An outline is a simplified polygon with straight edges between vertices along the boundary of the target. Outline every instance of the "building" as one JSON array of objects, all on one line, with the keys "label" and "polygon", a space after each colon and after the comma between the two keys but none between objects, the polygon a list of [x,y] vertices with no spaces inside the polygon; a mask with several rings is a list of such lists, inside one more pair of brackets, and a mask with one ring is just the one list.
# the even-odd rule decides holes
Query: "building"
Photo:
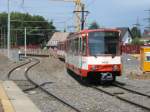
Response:
[{"label": "building", "polygon": [[150,34],[143,34],[142,38],[140,40],[144,42],[144,44],[150,44]]},{"label": "building", "polygon": [[132,34],[129,28],[127,27],[118,27],[117,29],[121,31],[121,36],[120,37],[123,44],[123,45],[131,43],[133,38],[132,35]]},{"label": "building", "polygon": [[55,32],[52,36],[50,40],[48,42],[46,46],[54,49],[54,48],[58,48],[57,47],[58,42],[61,42],[66,40],[70,33],[64,32]]}]

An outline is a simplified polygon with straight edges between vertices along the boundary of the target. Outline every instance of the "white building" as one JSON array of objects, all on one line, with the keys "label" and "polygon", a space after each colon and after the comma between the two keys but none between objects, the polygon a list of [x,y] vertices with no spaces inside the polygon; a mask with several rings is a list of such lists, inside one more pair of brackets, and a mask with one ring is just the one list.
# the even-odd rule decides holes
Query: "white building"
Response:
[{"label": "white building", "polygon": [[123,44],[123,45],[131,43],[133,38],[130,30],[128,27],[118,27],[120,28],[116,28],[121,31],[121,37],[120,37]]}]

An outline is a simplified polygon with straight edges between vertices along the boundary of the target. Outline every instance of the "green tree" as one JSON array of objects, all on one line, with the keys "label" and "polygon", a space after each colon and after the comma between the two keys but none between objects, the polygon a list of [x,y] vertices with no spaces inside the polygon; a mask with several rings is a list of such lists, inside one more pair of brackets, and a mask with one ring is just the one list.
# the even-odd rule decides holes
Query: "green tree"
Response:
[{"label": "green tree", "polygon": [[92,22],[89,27],[88,29],[96,29],[100,28],[97,22]]},{"label": "green tree", "polygon": [[133,38],[137,38],[135,37],[141,38],[141,33],[140,29],[136,28],[138,27],[133,27],[131,30],[131,32],[133,36]]},{"label": "green tree", "polygon": [[[56,29],[52,21],[47,21],[44,17],[37,15],[31,15],[28,13],[12,12],[11,15],[11,41],[12,45],[23,45],[24,43],[24,29],[26,26],[27,30],[27,44],[41,44],[45,43],[49,40],[49,36],[53,34],[53,33]],[[7,31],[7,13],[3,12],[4,13],[0,13],[0,26],[1,28],[5,28],[5,31]],[[44,30],[47,29],[49,30]]]},{"label": "green tree", "polygon": [[141,40],[137,37],[132,40],[131,44],[136,45],[143,45],[145,43],[143,41],[139,41]]}]

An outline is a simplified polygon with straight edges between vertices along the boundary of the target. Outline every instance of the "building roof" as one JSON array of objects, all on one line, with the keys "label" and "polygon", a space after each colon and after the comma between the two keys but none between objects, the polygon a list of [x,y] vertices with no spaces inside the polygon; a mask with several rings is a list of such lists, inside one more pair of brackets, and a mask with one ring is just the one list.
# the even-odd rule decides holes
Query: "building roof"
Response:
[{"label": "building roof", "polygon": [[58,43],[56,42],[61,42],[66,40],[69,35],[69,33],[67,32],[55,32],[52,36],[50,40],[48,41],[47,46],[54,46]]},{"label": "building roof", "polygon": [[129,32],[131,36],[132,39],[132,34],[129,28],[127,27],[118,27],[117,29],[121,31],[121,40],[123,38],[127,31],[128,32]]}]

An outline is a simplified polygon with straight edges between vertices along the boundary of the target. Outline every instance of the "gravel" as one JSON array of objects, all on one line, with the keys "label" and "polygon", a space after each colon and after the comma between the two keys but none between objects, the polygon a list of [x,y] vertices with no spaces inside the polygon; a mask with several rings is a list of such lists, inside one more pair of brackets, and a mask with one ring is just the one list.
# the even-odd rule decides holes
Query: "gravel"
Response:
[{"label": "gravel", "polygon": [[134,72],[135,74],[139,74],[141,73],[140,66],[140,61],[130,55],[123,55],[122,57],[123,61],[122,59],[123,65],[123,72],[122,77],[118,77],[117,80],[126,84],[126,86],[133,89],[138,91],[142,91],[143,93],[150,94],[150,81],[149,79],[145,80],[133,79],[129,78],[130,72]]},{"label": "gravel", "polygon": [[[92,88],[81,85],[78,81],[67,73],[65,67],[64,63],[60,61],[57,59],[49,57],[50,58],[39,58],[41,62],[40,64],[36,66],[30,71],[29,72],[30,77],[40,84],[44,82],[51,82],[51,83],[44,86],[47,90],[51,92],[55,95],[73,106],[74,106],[79,109],[83,112],[146,112],[146,111],[121,101],[111,96],[109,96],[105,94],[92,89]],[[39,89],[35,89],[32,91],[26,92],[26,93],[41,110],[43,112],[73,112],[73,110],[62,104],[58,101],[52,97],[47,96],[47,95],[40,90]],[[149,81],[129,80],[126,75],[126,74],[128,67],[128,61],[132,61],[130,67],[129,65],[130,71],[135,70],[138,68],[133,65],[139,63],[131,57],[130,56],[131,60],[126,60],[129,58],[126,54],[123,59],[124,64],[125,63],[124,73],[123,77],[117,78],[118,81],[125,82],[127,86],[137,88],[141,91],[145,92],[149,92],[150,90],[150,83]],[[4,59],[9,63],[5,65],[0,59],[0,66],[4,66],[2,67],[6,69],[3,71],[3,77],[1,74],[0,79],[2,79],[7,75],[4,75],[4,74],[8,72],[8,65],[11,69],[12,65],[16,65],[16,63],[12,62],[7,59]],[[13,73],[13,79],[25,80],[24,76],[23,75],[24,71],[24,67],[23,67]],[[24,81],[18,81],[17,83],[19,84],[22,89],[26,89],[32,86],[28,82]]]},{"label": "gravel", "polygon": [[6,57],[1,54],[0,55],[0,72],[1,70],[0,75],[0,80],[7,80],[7,75],[8,73],[11,69],[12,68],[15,66],[17,66],[23,63],[25,61],[19,61],[21,62],[17,61],[14,61],[10,60]]},{"label": "gravel", "polygon": [[[50,82],[54,82],[50,84],[45,86],[46,89],[51,92],[60,98],[79,109],[84,112],[134,112],[143,112],[143,110],[141,109],[126,103],[120,101],[115,98],[114,98],[103,93],[98,92],[94,90],[89,87],[84,86],[79,83],[78,82],[78,81],[70,76],[66,71],[63,63],[56,59],[50,58],[44,58],[46,59],[41,59],[41,64],[35,67],[30,72],[30,77],[40,84],[44,82],[45,81]],[[40,107],[41,104],[36,101],[38,99],[33,99],[34,102]],[[47,110],[43,110],[43,112],[47,112]],[[32,100],[32,96],[30,96],[31,98]]]}]

